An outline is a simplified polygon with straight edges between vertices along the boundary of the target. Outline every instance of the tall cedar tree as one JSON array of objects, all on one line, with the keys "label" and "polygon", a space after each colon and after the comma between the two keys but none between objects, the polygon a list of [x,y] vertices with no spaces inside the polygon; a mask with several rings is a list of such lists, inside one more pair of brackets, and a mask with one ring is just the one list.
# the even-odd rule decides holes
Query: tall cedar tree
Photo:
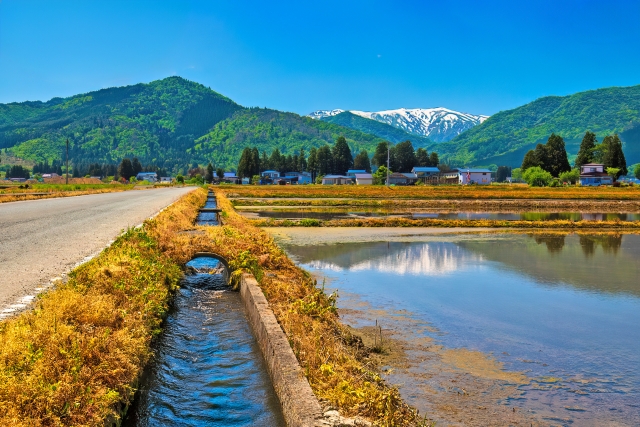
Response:
[{"label": "tall cedar tree", "polygon": [[143,168],[138,158],[133,158],[132,162],[133,174],[133,175],[137,176],[138,173],[142,172]]},{"label": "tall cedar tree", "polygon": [[551,173],[554,177],[558,177],[560,173],[570,171],[571,167],[569,163],[563,138],[560,136],[552,133],[547,142],[545,149],[547,157],[547,166],[546,170]]},{"label": "tall cedar tree", "polygon": [[331,148],[326,144],[319,148],[317,152],[318,171],[318,175],[322,175],[323,176],[332,173],[332,167],[333,169],[332,161],[332,157]]},{"label": "tall cedar tree", "polygon": [[223,168],[217,168],[216,170],[216,174],[219,179],[223,179],[224,178],[224,174],[225,172]]},{"label": "tall cedar tree", "polygon": [[607,136],[603,139],[602,146],[602,158],[605,168],[619,168],[620,170],[616,175],[616,179],[623,175],[626,175],[628,171],[627,169],[626,160],[622,148],[622,142],[616,133],[614,136]]},{"label": "tall cedar tree", "polygon": [[315,147],[311,147],[308,159],[308,169],[312,176],[312,182],[315,182],[315,178],[319,170],[318,169],[317,149]]},{"label": "tall cedar tree", "polygon": [[305,154],[304,148],[301,148],[298,157],[297,171],[302,172],[307,171],[307,162]]},{"label": "tall cedar tree", "polygon": [[344,136],[339,136],[336,141],[332,151],[333,157],[333,167],[332,169],[334,174],[344,175],[348,170],[352,168],[353,164],[353,156]]},{"label": "tall cedar tree", "polygon": [[423,148],[421,147],[417,149],[415,154],[416,158],[416,165],[420,167],[425,167],[432,166],[430,160],[428,152]]},{"label": "tall cedar tree", "polygon": [[206,169],[207,171],[204,177],[205,182],[210,183],[212,183],[214,178],[213,174],[214,170],[213,166],[211,162],[209,162]]},{"label": "tall cedar tree", "polygon": [[432,151],[429,157],[430,161],[430,166],[437,167],[439,164],[439,159],[438,154],[434,151]]},{"label": "tall cedar tree", "polygon": [[252,169],[253,156],[252,151],[249,147],[245,147],[242,152],[238,165],[237,169],[237,173],[238,177],[242,178],[247,177],[252,177]]},{"label": "tall cedar tree", "polygon": [[367,151],[363,149],[355,158],[354,161],[354,169],[359,170],[364,170],[368,173],[371,173],[371,167],[369,157]]},{"label": "tall cedar tree", "polygon": [[411,142],[408,140],[403,142],[398,143],[395,147],[395,151],[396,169],[392,169],[400,172],[409,172],[415,167],[417,162],[415,153],[414,148]]},{"label": "tall cedar tree", "polygon": [[507,178],[507,177],[511,176],[511,168],[507,166],[500,166],[497,168],[496,175],[496,181],[500,183],[501,182],[505,182]]},{"label": "tall cedar tree", "polygon": [[575,162],[575,167],[579,168],[581,166],[585,164],[592,163],[594,160],[594,150],[596,146],[597,141],[595,133],[587,131],[584,136],[581,143]]},{"label": "tall cedar tree", "polygon": [[372,160],[373,164],[379,167],[387,164],[387,158],[389,146],[389,142],[384,141],[379,143],[376,147]]},{"label": "tall cedar tree", "polygon": [[258,150],[255,146],[251,152],[252,156],[251,157],[252,161],[251,162],[251,166],[252,166],[250,178],[254,176],[255,175],[260,175],[261,166],[260,163],[260,158]]},{"label": "tall cedar tree", "polygon": [[136,175],[133,170],[132,161],[128,158],[124,158],[121,162],[118,168],[118,175],[126,180],[130,180],[131,177]]},{"label": "tall cedar tree", "polygon": [[284,168],[285,168],[286,164],[285,166],[286,157],[282,156],[278,148],[274,149],[269,159],[270,167],[274,170],[281,172],[285,172]]},{"label": "tall cedar tree", "polygon": [[524,171],[529,168],[531,167],[540,166],[534,150],[529,150],[525,155],[521,166],[521,170]]}]

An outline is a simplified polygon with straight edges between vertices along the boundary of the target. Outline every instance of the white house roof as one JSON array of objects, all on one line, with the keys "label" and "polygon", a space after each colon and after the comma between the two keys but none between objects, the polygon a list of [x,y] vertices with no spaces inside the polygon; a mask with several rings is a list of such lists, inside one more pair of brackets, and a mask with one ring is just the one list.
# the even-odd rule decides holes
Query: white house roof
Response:
[{"label": "white house roof", "polygon": [[341,175],[326,175],[322,178],[325,179],[335,179],[339,178],[346,179],[351,179],[352,177]]},{"label": "white house roof", "polygon": [[356,179],[372,179],[372,174],[366,173],[356,173],[355,175]]}]

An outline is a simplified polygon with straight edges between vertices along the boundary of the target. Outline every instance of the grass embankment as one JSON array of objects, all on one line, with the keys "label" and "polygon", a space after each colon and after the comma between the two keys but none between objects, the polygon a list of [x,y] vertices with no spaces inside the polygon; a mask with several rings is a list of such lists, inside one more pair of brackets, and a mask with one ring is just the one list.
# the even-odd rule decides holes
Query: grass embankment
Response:
[{"label": "grass embankment", "polygon": [[269,219],[247,220],[257,227],[421,227],[466,228],[471,227],[494,228],[529,229],[554,229],[587,230],[611,229],[618,230],[640,230],[640,221],[592,221],[582,220],[578,221],[564,220],[536,220],[532,221],[520,220],[507,221],[503,220],[485,220],[481,219],[475,220],[423,219],[393,218],[371,218],[337,219],[330,220],[310,219],[291,220],[287,219]]},{"label": "grass embankment", "polygon": [[[218,207],[224,210],[222,227],[198,227],[204,234],[191,234],[191,248],[203,251],[213,251],[227,258],[233,271],[231,278],[237,280],[243,271],[252,272],[257,279],[275,315],[287,336],[294,352],[304,370],[316,396],[329,401],[346,415],[361,415],[373,420],[379,425],[386,426],[421,424],[420,419],[401,399],[397,390],[387,386],[376,372],[368,349],[341,324],[335,308],[336,295],[326,295],[308,273],[297,267],[275,243],[267,233],[255,227],[234,211],[228,199],[218,190],[217,195]],[[189,239],[186,233],[182,238]]]},{"label": "grass embankment", "polygon": [[582,199],[605,200],[640,200],[640,186],[626,187],[582,187],[578,186],[566,187],[531,187],[521,184],[501,185],[480,186],[476,185],[404,186],[391,187],[381,186],[324,186],[320,185],[280,186],[235,186],[231,188],[220,188],[230,197],[267,198],[338,198],[361,199],[509,199]]},{"label": "grass embankment", "polygon": [[6,186],[5,188],[0,188],[0,203],[24,200],[33,200],[47,198],[68,197],[73,196],[114,192],[130,190],[134,188],[134,185],[112,184],[33,184],[29,184],[28,189],[17,185]]},{"label": "grass embankment", "polygon": [[185,259],[184,250],[173,243],[173,239],[185,228],[190,228],[206,196],[204,190],[189,194],[145,224],[144,229],[130,229],[95,259],[77,268],[70,274],[68,282],[39,297],[34,309],[0,324],[0,426],[105,426],[105,420],[117,418],[117,408],[127,403],[133,395],[133,386],[151,356],[150,343],[160,331],[161,322],[167,311],[171,294],[181,275],[180,262]]}]

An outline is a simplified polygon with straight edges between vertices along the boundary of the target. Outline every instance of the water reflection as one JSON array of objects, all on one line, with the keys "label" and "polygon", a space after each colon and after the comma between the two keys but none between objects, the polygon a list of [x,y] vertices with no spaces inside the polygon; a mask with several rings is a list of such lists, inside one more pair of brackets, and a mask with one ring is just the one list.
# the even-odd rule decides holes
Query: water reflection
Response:
[{"label": "water reflection", "polygon": [[[287,251],[304,267],[328,278],[330,286],[338,289],[340,295],[358,295],[337,301],[340,309],[361,310],[363,306],[407,313],[404,317],[427,322],[442,333],[431,336],[447,348],[465,348],[493,354],[510,369],[525,372],[536,381],[523,387],[522,405],[531,410],[564,420],[562,424],[601,425],[611,422],[621,425],[640,425],[640,328],[640,262],[640,236],[612,234],[592,235],[486,235],[435,238],[428,242],[350,243],[334,245],[287,247]],[[420,341],[428,332],[415,330],[415,321],[392,318],[412,341]],[[420,389],[400,387],[401,391],[414,400],[429,399]]]}]

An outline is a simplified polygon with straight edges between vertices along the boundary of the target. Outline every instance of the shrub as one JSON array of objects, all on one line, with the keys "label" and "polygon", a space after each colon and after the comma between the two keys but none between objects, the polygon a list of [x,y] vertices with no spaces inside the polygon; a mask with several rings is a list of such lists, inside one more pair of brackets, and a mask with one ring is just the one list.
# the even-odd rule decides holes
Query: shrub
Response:
[{"label": "shrub", "polygon": [[560,173],[559,178],[561,182],[566,182],[572,184],[576,184],[576,183],[579,179],[579,169],[575,168],[577,169],[572,169],[571,171],[565,172]]},{"label": "shrub", "polygon": [[527,169],[523,174],[523,178],[530,186],[535,187],[543,187],[548,185],[551,181],[553,177],[550,173],[537,166],[535,166]]},{"label": "shrub", "polygon": [[558,178],[553,178],[549,183],[549,187],[558,187],[562,186],[561,182],[560,181]]},{"label": "shrub", "polygon": [[298,223],[302,226],[307,227],[316,227],[320,225],[320,221],[316,219],[315,219],[305,218],[307,219],[303,219]]}]

